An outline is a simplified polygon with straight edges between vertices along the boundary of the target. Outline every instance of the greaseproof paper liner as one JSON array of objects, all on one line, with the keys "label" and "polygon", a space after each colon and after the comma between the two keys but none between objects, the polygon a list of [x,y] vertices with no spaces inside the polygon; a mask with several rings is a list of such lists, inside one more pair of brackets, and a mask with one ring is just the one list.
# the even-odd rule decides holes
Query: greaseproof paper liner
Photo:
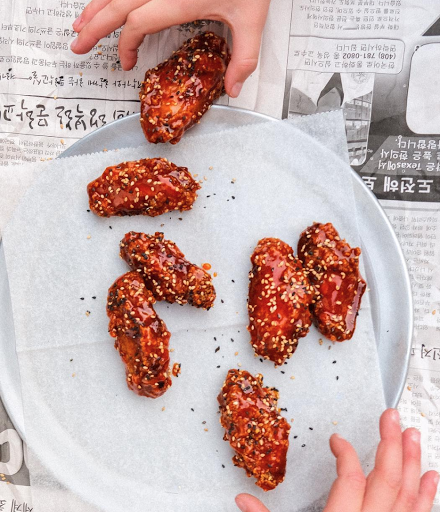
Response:
[{"label": "greaseproof paper liner", "polygon": [[[23,391],[27,441],[35,457],[52,471],[37,479],[48,485],[54,478],[102,510],[122,510],[142,505],[151,511],[186,510],[197,511],[236,510],[233,498],[239,492],[250,492],[262,498],[268,507],[278,511],[302,510],[323,499],[335,476],[334,461],[328,447],[328,438],[335,430],[354,443],[362,460],[377,442],[377,419],[385,408],[368,297],[365,293],[356,333],[350,342],[330,344],[313,327],[289,362],[276,370],[271,362],[255,358],[248,339],[246,303],[250,254],[261,237],[278,236],[296,248],[299,233],[314,221],[332,222],[353,247],[359,243],[350,168],[308,136],[283,122],[226,130],[220,135],[199,135],[184,139],[176,146],[151,146],[59,160],[43,172],[23,199],[4,233],[4,243],[11,293]],[[182,373],[163,397],[155,401],[137,396],[126,388],[123,365],[107,332],[108,320],[105,311],[107,289],[128,267],[118,256],[118,242],[128,230],[149,232],[162,231],[195,263],[210,262],[217,291],[216,306],[208,312],[185,306],[157,304],[156,309],[171,331],[172,362],[182,363]],[[275,491],[264,493],[231,462],[232,450],[223,440],[216,399],[228,369],[236,367],[263,374],[265,385],[278,387],[284,416],[292,423],[286,480]],[[178,165],[186,165],[203,183],[193,211],[169,213],[156,218],[136,217],[102,219],[89,212],[86,185],[107,166],[125,160],[164,155]]]}]

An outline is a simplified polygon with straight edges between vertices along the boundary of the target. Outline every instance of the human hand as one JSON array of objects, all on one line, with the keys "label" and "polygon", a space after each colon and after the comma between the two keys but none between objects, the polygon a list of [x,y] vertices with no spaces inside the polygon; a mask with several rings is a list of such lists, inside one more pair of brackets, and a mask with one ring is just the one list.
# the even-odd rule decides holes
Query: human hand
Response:
[{"label": "human hand", "polygon": [[[429,512],[432,507],[440,475],[435,471],[428,471],[420,478],[421,459],[420,432],[412,427],[401,432],[398,411],[393,409],[388,409],[382,415],[380,421],[380,433],[381,439],[376,454],[375,467],[366,478],[363,472],[357,455],[351,444],[335,433],[330,439],[330,447],[336,459],[337,477],[331,489],[324,512]],[[269,512],[267,508],[256,498],[248,494],[241,494],[236,497],[236,503],[242,512]]]},{"label": "human hand", "polygon": [[217,2],[210,0],[92,0],[73,24],[73,28],[79,34],[70,47],[75,54],[84,54],[91,50],[102,38],[124,25],[119,40],[119,54],[123,70],[131,70],[137,61],[137,50],[146,35],[155,33],[172,26],[201,19],[209,19],[226,23],[231,29],[233,41],[232,57],[225,78],[225,90],[232,97],[237,97],[244,82],[257,66],[262,33],[269,8],[270,0],[224,0]]}]

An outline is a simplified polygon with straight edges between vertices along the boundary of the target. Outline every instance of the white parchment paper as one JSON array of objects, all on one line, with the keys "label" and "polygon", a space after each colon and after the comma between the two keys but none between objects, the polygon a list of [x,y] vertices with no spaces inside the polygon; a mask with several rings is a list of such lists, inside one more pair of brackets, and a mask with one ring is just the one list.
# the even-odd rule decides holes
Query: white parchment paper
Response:
[{"label": "white parchment paper", "polygon": [[[332,222],[353,246],[359,244],[350,168],[308,136],[283,122],[236,129],[213,135],[191,137],[175,146],[152,146],[60,160],[41,173],[15,213],[3,236],[11,293],[23,391],[27,441],[35,454],[65,485],[100,509],[122,511],[141,506],[148,511],[236,511],[233,499],[238,492],[250,492],[262,498],[273,511],[306,510],[322,500],[335,476],[334,461],[328,447],[328,437],[336,430],[354,443],[363,460],[377,442],[377,421],[384,404],[368,297],[365,293],[354,339],[343,344],[319,343],[320,335],[313,327],[292,358],[282,369],[254,357],[246,330],[249,257],[260,237],[278,236],[295,247],[301,231],[314,221]],[[108,320],[105,311],[107,289],[128,267],[118,256],[118,242],[128,230],[149,232],[162,231],[195,263],[209,262],[218,275],[214,280],[218,297],[214,308],[208,312],[185,306],[158,304],[156,309],[171,331],[172,360],[182,363],[182,372],[166,395],[155,401],[136,396],[125,385],[123,365],[107,332]],[[284,415],[292,424],[286,481],[274,491],[264,494],[245,473],[232,465],[230,445],[222,441],[216,398],[228,369],[240,366],[252,373],[263,372],[265,384],[279,388]],[[86,185],[108,165],[148,156],[165,156],[178,165],[185,165],[204,182],[192,212],[176,212],[152,219],[144,217],[102,219],[89,212]],[[44,485],[52,480],[49,472]]]}]

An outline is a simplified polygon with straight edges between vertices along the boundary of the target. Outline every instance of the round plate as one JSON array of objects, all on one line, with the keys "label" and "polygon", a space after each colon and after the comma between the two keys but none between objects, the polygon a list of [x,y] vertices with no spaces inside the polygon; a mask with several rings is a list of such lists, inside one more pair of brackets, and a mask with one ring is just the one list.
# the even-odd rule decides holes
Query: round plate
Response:
[{"label": "round plate", "polygon": [[[369,285],[375,334],[379,358],[386,404],[389,407],[395,407],[399,401],[405,382],[409,360],[413,327],[413,312],[410,282],[406,264],[398,240],[386,215],[373,194],[366,187],[359,176],[353,171],[352,177],[357,206],[358,222],[367,281]],[[24,426],[21,396],[19,367],[15,350],[14,330],[8,284],[2,247],[0,246],[0,336],[0,393],[4,404],[19,433],[24,437]],[[106,149],[115,149],[125,147],[136,147],[146,143],[139,125],[139,115],[135,114],[116,121],[103,127],[80,140],[64,152],[61,157],[80,155]],[[273,118],[245,110],[215,105],[206,115],[202,123],[191,130],[188,135],[200,132],[207,133],[240,125],[270,121],[277,122]]]}]

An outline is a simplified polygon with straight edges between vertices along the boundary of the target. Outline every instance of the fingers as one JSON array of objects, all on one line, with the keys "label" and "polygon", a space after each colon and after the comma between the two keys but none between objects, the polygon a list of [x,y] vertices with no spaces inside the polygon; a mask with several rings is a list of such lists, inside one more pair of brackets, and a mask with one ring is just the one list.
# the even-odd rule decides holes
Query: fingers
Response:
[{"label": "fingers", "polygon": [[420,485],[419,492],[416,504],[412,511],[413,512],[429,512],[431,511],[436,493],[439,480],[439,474],[435,471],[429,471],[423,475],[420,481]]},{"label": "fingers", "polygon": [[417,429],[412,428],[405,430],[402,436],[403,448],[403,462],[402,483],[393,511],[398,512],[412,512],[415,504],[418,498],[420,480],[421,464],[420,432]]},{"label": "fingers", "polygon": [[92,0],[84,9],[80,16],[77,18],[73,24],[73,28],[76,32],[80,32],[85,25],[103,8],[113,0]]},{"label": "fingers", "polygon": [[[71,45],[71,49],[74,53],[81,54],[87,53],[98,43],[100,39],[106,36],[123,25],[131,14],[135,12],[139,6],[143,5],[150,0],[111,0],[91,17],[89,13],[85,13],[90,20],[85,25],[83,19],[80,26],[84,27],[80,31],[78,36]],[[105,0],[95,0],[104,4]]]},{"label": "fingers", "polygon": [[354,449],[350,443],[335,433],[330,439],[330,446],[333,453],[336,458],[337,472],[338,476],[333,485],[324,512],[360,512],[365,493],[366,480],[356,453]]},{"label": "fingers", "polygon": [[249,494],[239,494],[235,499],[237,505],[239,509],[243,512],[270,512],[261,502],[260,500]]},{"label": "fingers", "polygon": [[133,11],[128,15],[126,23],[121,33],[119,41],[119,51],[122,68],[126,70],[132,69],[137,60],[137,50],[146,35],[155,33],[175,25],[188,22],[202,17],[198,10],[199,6],[177,1],[163,0],[151,0],[151,1]]},{"label": "fingers", "polygon": [[250,6],[252,10],[242,13],[238,16],[226,20],[231,29],[233,42],[232,55],[225,77],[225,89],[229,96],[234,97],[238,97],[244,82],[256,68],[258,63],[262,33],[266,19],[269,6],[269,2],[265,0],[258,0]]},{"label": "fingers", "polygon": [[376,512],[380,510],[385,512],[391,510],[400,490],[402,479],[402,437],[398,412],[394,409],[388,409],[382,415],[380,421],[380,430],[381,440],[378,447],[376,456],[375,467],[368,477],[367,482],[367,487],[364,500],[363,512]]}]

